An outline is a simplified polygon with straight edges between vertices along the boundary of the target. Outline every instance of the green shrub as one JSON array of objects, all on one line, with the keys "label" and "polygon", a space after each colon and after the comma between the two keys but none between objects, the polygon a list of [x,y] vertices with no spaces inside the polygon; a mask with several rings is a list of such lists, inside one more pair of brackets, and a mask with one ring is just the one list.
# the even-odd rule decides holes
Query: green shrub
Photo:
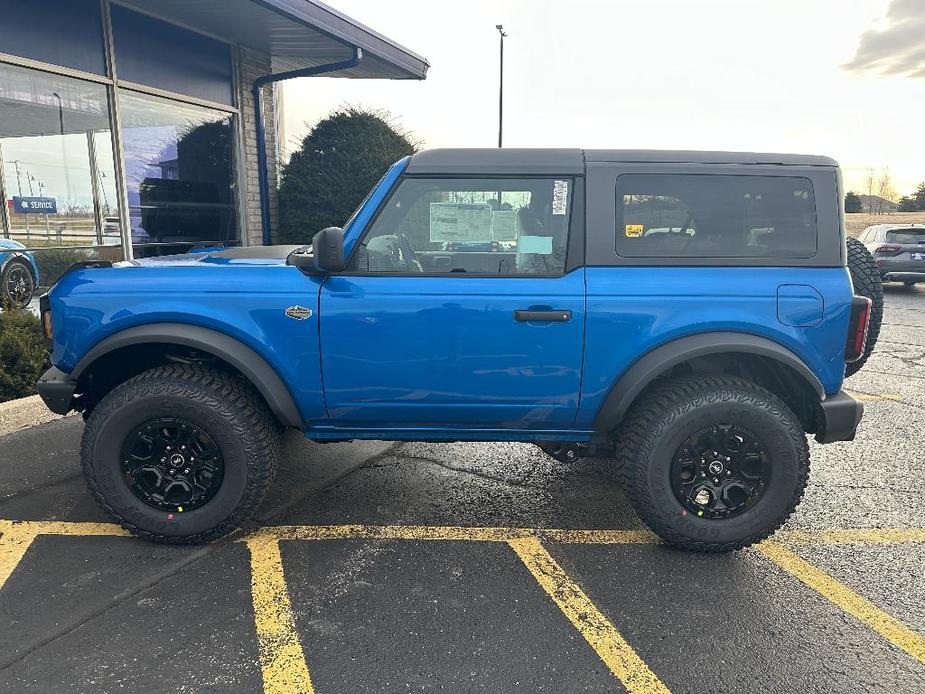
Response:
[{"label": "green shrub", "polygon": [[35,394],[35,383],[47,366],[48,359],[43,347],[43,335],[40,320],[29,311],[11,309],[0,312],[0,402]]},{"label": "green shrub", "polygon": [[280,223],[275,243],[300,244],[310,243],[315,233],[328,226],[342,226],[372,187],[395,161],[416,151],[416,146],[400,128],[396,127],[387,113],[348,106],[338,109],[316,124],[282,171],[282,180],[279,191]]},{"label": "green shrub", "polygon": [[49,287],[57,281],[67,268],[74,263],[91,259],[95,257],[94,252],[88,249],[53,249],[49,250],[35,250],[33,254],[39,269],[41,286]]}]

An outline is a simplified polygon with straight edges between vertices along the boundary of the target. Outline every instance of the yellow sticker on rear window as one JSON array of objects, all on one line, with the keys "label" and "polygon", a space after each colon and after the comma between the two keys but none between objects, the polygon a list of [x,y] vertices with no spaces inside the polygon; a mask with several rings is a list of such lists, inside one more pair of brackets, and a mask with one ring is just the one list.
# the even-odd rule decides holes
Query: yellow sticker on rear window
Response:
[{"label": "yellow sticker on rear window", "polygon": [[644,229],[644,225],[640,224],[625,224],[625,236],[629,238],[636,238],[642,236]]}]

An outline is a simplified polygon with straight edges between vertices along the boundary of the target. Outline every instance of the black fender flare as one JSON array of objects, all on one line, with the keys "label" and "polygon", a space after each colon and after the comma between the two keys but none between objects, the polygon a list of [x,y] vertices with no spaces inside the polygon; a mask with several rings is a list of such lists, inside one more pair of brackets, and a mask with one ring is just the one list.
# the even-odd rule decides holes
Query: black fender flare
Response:
[{"label": "black fender flare", "polygon": [[212,329],[180,323],[154,323],[125,329],[102,340],[89,350],[69,375],[70,380],[76,382],[84,371],[99,359],[109,353],[128,346],[156,343],[181,345],[197,349],[222,359],[242,373],[261,394],[277,418],[285,426],[301,428],[304,423],[290,391],[277,373],[263,357],[239,340]]},{"label": "black fender flare", "polygon": [[594,421],[594,429],[601,432],[609,432],[622,420],[634,400],[655,378],[678,364],[694,358],[713,354],[734,353],[744,353],[766,357],[787,366],[805,381],[819,397],[820,403],[826,396],[824,387],[813,371],[791,350],[769,339],[748,333],[726,332],[710,332],[691,335],[673,340],[652,350],[632,364],[615,382],[599,410]]}]

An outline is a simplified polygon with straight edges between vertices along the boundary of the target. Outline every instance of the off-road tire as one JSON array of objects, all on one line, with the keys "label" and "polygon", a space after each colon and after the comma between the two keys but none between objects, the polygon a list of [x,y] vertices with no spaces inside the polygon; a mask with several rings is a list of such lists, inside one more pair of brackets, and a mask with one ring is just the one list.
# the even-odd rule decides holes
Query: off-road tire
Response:
[{"label": "off-road tire", "polygon": [[850,376],[858,372],[863,366],[873,351],[879,336],[883,317],[883,294],[882,283],[879,270],[872,255],[860,241],[850,236],[847,240],[847,248],[848,268],[851,276],[855,294],[870,298],[872,303],[867,342],[863,356],[856,361],[846,364],[846,376]]},{"label": "off-road tire", "polygon": [[[81,462],[90,491],[108,513],[133,534],[154,541],[173,544],[199,544],[220,538],[235,529],[258,509],[275,477],[279,451],[279,427],[264,401],[245,380],[228,373],[199,366],[173,364],[146,371],[116,387],[99,402],[87,420],[81,446]],[[122,477],[120,456],[122,443],[132,428],[159,416],[182,417],[206,431],[222,451],[224,476],[215,496],[200,507],[185,513],[168,513],[150,506],[136,496]]]},{"label": "off-road tire", "polygon": [[[36,288],[35,283],[35,278],[29,263],[19,258],[14,258],[7,263],[0,275],[0,308],[8,306],[18,309],[23,309],[29,306]],[[31,285],[31,291],[28,297],[24,297],[20,300],[15,300],[13,296],[9,293],[9,278],[15,269],[26,274]]]},{"label": "off-road tire", "polygon": [[[706,552],[727,552],[745,547],[765,539],[781,526],[802,498],[809,474],[809,451],[804,431],[798,419],[780,398],[752,382],[733,376],[692,376],[671,380],[657,387],[635,404],[617,433],[618,475],[629,500],[644,523],[668,544],[683,550]],[[717,519],[701,518],[687,510],[674,493],[670,477],[673,458],[682,442],[701,428],[725,422],[745,427],[759,436],[766,448],[771,462],[771,477],[765,490],[754,506],[731,518]]]}]

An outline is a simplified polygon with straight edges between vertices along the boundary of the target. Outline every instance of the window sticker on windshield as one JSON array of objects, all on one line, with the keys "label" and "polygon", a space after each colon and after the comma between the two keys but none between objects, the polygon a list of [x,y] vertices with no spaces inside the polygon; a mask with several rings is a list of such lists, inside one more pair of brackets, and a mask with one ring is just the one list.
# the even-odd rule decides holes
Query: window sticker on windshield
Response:
[{"label": "window sticker on windshield", "polygon": [[568,188],[568,182],[561,180],[555,180],[553,187],[552,215],[565,215],[567,212]]},{"label": "window sticker on windshield", "polygon": [[644,225],[640,224],[625,224],[625,236],[628,238],[634,238],[641,237],[643,233],[644,229]]}]

